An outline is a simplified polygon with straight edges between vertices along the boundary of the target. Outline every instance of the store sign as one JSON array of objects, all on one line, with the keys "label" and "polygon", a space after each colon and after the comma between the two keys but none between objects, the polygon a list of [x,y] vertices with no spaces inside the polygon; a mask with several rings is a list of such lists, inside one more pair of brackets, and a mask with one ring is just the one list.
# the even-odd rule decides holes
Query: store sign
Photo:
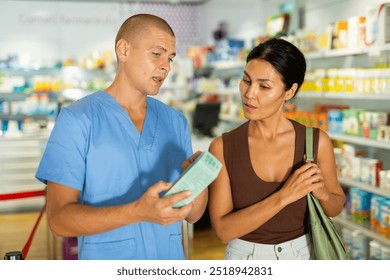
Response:
[{"label": "store sign", "polygon": [[175,31],[177,42],[177,51],[179,55],[185,54],[188,46],[192,45],[197,35],[197,9],[195,5],[171,5],[164,3],[157,4],[153,3],[117,2],[52,1],[37,1],[18,1],[17,5],[14,1],[0,1],[0,26],[5,26],[0,33],[0,61],[6,60],[11,56],[17,56],[20,64],[27,65],[37,64],[41,65],[51,65],[59,60],[75,59],[89,56],[97,50],[103,52],[113,50],[116,33],[124,20],[135,13],[149,13],[158,15],[167,20]]},{"label": "store sign", "polygon": [[54,24],[75,25],[94,26],[99,25],[106,26],[104,25],[113,26],[117,26],[117,17],[111,16],[113,17],[83,16],[78,16],[56,15],[41,15],[21,14],[18,18],[18,22],[22,25],[50,25]]}]

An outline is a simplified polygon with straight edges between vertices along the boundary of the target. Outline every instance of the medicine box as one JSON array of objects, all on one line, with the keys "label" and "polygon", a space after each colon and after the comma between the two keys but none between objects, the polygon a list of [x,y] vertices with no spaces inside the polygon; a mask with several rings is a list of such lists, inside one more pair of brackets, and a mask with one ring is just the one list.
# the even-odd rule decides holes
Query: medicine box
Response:
[{"label": "medicine box", "polygon": [[372,193],[366,192],[362,190],[354,188],[351,188],[351,213],[352,221],[357,222],[355,223],[363,224],[370,221],[371,203],[371,201]]},{"label": "medicine box", "polygon": [[385,236],[388,238],[390,238],[390,199],[388,199],[382,203],[380,207],[380,214],[378,230],[380,234]]},{"label": "medicine box", "polygon": [[370,185],[370,186],[379,187],[380,181],[379,173],[383,168],[383,162],[380,160],[371,158],[363,157],[362,157],[360,161],[360,181],[363,183]]},{"label": "medicine box", "polygon": [[378,4],[370,6],[367,11],[366,22],[366,45],[381,45],[390,42],[390,3],[381,3],[383,4]]},{"label": "medicine box", "polygon": [[364,45],[365,31],[365,27],[366,17],[364,16],[353,16],[348,18],[348,48],[354,48],[359,47]]},{"label": "medicine box", "polygon": [[381,215],[380,213],[382,204],[386,201],[386,198],[385,197],[374,194],[373,194],[371,198],[371,203],[370,208],[371,206],[370,221],[370,226],[371,230],[375,232],[379,232],[380,217]]},{"label": "medicine box", "polygon": [[361,109],[344,109],[343,111],[342,109],[343,117],[343,133],[349,135],[358,136],[359,134],[359,116],[362,111]]},{"label": "medicine box", "polygon": [[370,112],[370,135],[369,135],[371,139],[377,139],[379,126],[384,125],[386,125],[388,122],[388,113],[386,112]]},{"label": "medicine box", "polygon": [[332,133],[339,133],[339,134],[343,133],[343,115],[341,110],[333,110],[333,109],[328,111],[328,131]]}]

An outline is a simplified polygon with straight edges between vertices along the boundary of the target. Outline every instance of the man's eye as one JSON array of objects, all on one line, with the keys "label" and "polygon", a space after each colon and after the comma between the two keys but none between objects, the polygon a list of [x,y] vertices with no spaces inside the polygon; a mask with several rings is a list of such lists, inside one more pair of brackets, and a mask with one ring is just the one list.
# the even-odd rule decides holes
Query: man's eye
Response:
[{"label": "man's eye", "polygon": [[162,55],[159,53],[155,53],[154,51],[153,55],[158,57]]},{"label": "man's eye", "polygon": [[242,83],[243,82],[246,84],[250,84],[250,80],[242,79]]}]

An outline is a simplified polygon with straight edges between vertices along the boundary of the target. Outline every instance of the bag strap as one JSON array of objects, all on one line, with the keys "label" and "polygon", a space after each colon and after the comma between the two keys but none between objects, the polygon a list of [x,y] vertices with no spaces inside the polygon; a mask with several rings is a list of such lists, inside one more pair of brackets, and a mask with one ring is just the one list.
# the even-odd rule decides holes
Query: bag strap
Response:
[{"label": "bag strap", "polygon": [[306,161],[309,162],[314,162],[313,149],[313,128],[311,127],[306,127]]}]

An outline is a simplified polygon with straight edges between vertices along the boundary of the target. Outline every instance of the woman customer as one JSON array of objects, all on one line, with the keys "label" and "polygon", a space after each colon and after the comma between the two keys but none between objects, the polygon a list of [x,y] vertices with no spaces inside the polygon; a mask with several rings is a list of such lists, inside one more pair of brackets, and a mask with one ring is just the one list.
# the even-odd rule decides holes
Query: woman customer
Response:
[{"label": "woman customer", "polygon": [[210,150],[224,165],[218,177],[209,188],[209,210],[211,223],[221,241],[228,244],[224,259],[310,259],[311,242],[308,233],[307,219],[308,215],[306,194],[310,192],[319,200],[326,214],[331,217],[338,215],[342,211],[345,200],[345,195],[338,181],[332,143],[326,132],[316,129],[314,135],[314,153],[315,163],[305,162],[304,158],[305,148],[305,126],[295,121],[285,118],[283,111],[285,102],[295,97],[304,80],[306,68],[305,58],[301,51],[288,41],[276,38],[272,38],[256,46],[249,54],[239,87],[245,117],[249,120],[237,128],[214,139],[210,146]]}]

